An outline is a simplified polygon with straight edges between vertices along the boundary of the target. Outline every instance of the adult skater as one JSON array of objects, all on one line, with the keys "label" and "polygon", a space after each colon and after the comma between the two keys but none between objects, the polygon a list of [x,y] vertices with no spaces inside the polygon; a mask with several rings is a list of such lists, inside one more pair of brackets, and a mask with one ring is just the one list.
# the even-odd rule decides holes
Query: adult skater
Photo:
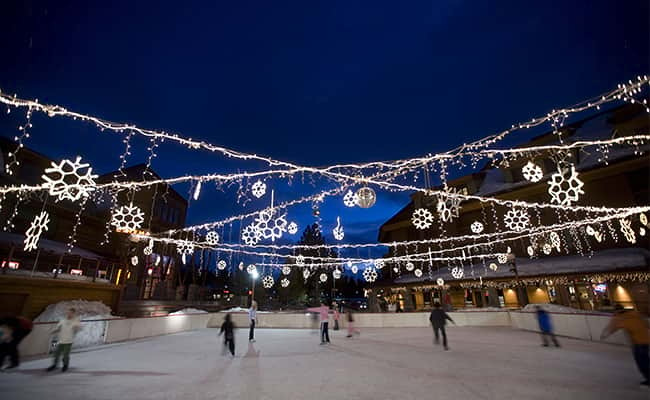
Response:
[{"label": "adult skater", "polygon": [[445,350],[449,350],[448,346],[446,333],[445,329],[446,321],[448,320],[453,323],[455,323],[449,316],[441,307],[439,303],[436,302],[432,311],[429,318],[433,328],[434,334],[434,343],[439,345],[439,331],[442,335],[443,341],[443,345]]},{"label": "adult skater", "polygon": [[258,306],[257,301],[253,300],[250,307],[248,312],[249,320],[249,342],[255,342],[255,338],[254,334],[256,322],[256,314]]},{"label": "adult skater", "polygon": [[601,335],[601,340],[605,338],[620,329],[624,330],[628,335],[632,344],[633,355],[638,368],[644,378],[640,385],[647,387],[649,383],[650,358],[649,353],[650,336],[648,332],[650,328],[647,321],[637,311],[631,310],[625,310],[622,305],[616,304],[615,309],[615,313],[610,322]]},{"label": "adult skater", "polygon": [[18,346],[23,339],[32,331],[33,325],[29,319],[22,317],[5,317],[0,322],[5,328],[7,335],[0,345],[0,368],[2,367],[5,357],[8,356],[10,360],[10,365],[6,368],[9,369],[19,367],[20,361]]},{"label": "adult skater", "polygon": [[554,334],[552,325],[550,315],[544,310],[539,306],[535,306],[537,318],[543,342],[544,347],[549,347],[548,338],[549,336],[556,347],[560,347],[560,346]]},{"label": "adult skater", "polygon": [[224,334],[224,349],[223,353],[225,354],[228,348],[233,358],[235,355],[234,329],[235,327],[231,319],[231,314],[226,314],[224,321],[221,327],[219,335]]},{"label": "adult skater", "polygon": [[333,330],[336,331],[340,330],[339,329],[339,321],[340,315],[338,307],[338,305],[335,301],[333,304],[333,312],[334,326]]},{"label": "adult skater", "polygon": [[329,307],[325,303],[321,301],[320,307],[308,308],[308,311],[317,312],[320,316],[321,345],[325,344],[330,342],[328,330],[329,320]]},{"label": "adult skater", "polygon": [[350,307],[346,312],[347,316],[347,338],[348,338],[352,337],[354,333],[355,334],[360,335],[360,330],[355,328],[353,311]]},{"label": "adult skater", "polygon": [[58,322],[52,332],[58,334],[58,343],[54,355],[53,364],[46,371],[52,371],[57,368],[58,362],[61,357],[63,358],[63,363],[62,372],[67,371],[69,366],[69,354],[76,334],[81,328],[80,321],[76,314],[76,310],[74,308],[70,308],[66,313],[66,317]]}]

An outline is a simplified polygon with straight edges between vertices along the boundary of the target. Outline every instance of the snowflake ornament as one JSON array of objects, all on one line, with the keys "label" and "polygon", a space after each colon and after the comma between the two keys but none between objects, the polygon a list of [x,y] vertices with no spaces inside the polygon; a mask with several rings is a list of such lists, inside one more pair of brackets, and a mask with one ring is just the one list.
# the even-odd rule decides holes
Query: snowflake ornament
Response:
[{"label": "snowflake ornament", "polygon": [[374,282],[377,278],[378,276],[377,271],[373,268],[368,267],[370,268],[366,268],[363,272],[363,276],[366,281],[370,283]]},{"label": "snowflake ornament", "polygon": [[298,255],[296,258],[296,264],[299,266],[303,266],[305,263],[305,257],[302,255]]},{"label": "snowflake ornament", "polygon": [[217,232],[215,231],[211,231],[206,234],[206,242],[210,245],[215,245],[217,244],[219,240],[219,236]]},{"label": "snowflake ornament", "polygon": [[531,182],[538,182],[543,178],[543,173],[542,168],[530,161],[522,168],[522,173],[525,179]]},{"label": "snowflake ornament", "polygon": [[48,189],[49,194],[56,197],[56,201],[69,200],[74,202],[83,197],[88,197],[90,193],[95,187],[95,180],[99,176],[92,173],[92,169],[88,163],[81,163],[81,157],[77,156],[76,161],[67,160],[63,160],[58,164],[51,162],[51,167],[44,170],[45,174],[41,176],[45,182],[43,186]]},{"label": "snowflake ornament", "polygon": [[143,254],[146,255],[151,255],[153,251],[152,247],[151,247],[148,246],[143,249]]},{"label": "snowflake ornament", "polygon": [[459,216],[460,206],[462,199],[456,196],[458,193],[455,188],[450,188],[447,192],[447,196],[442,196],[438,199],[437,208],[438,213],[443,222],[450,222],[454,218]]},{"label": "snowflake ornament", "polygon": [[436,281],[437,285],[440,286],[444,286],[445,281],[444,280],[443,278],[438,278]]},{"label": "snowflake ornament", "polygon": [[484,229],[484,226],[482,222],[478,221],[475,221],[471,224],[470,228],[473,233],[478,234],[482,233]]},{"label": "snowflake ornament", "polygon": [[385,263],[383,259],[378,259],[374,260],[374,267],[377,269],[382,269],[384,267]]},{"label": "snowflake ornament", "polygon": [[413,271],[415,268],[414,264],[411,262],[407,262],[406,267],[407,271]]},{"label": "snowflake ornament", "polygon": [[26,237],[24,241],[24,251],[31,251],[37,249],[37,245],[43,232],[47,231],[49,222],[50,222],[49,215],[46,211],[42,211],[40,214],[35,217],[30,226],[26,232]]},{"label": "snowflake ornament", "polygon": [[304,270],[303,268],[303,277],[304,279],[308,279],[310,275],[310,271],[309,270],[305,268]]},{"label": "snowflake ornament", "polygon": [[327,280],[328,279],[327,274],[323,273],[321,273],[319,277],[320,282],[325,283]]},{"label": "snowflake ornament", "polygon": [[498,267],[499,266],[495,263],[491,263],[490,262],[489,269],[493,271],[497,271]]},{"label": "snowflake ornament", "polygon": [[287,232],[292,235],[296,234],[298,230],[298,225],[294,222],[290,222],[287,228]]},{"label": "snowflake ornament", "polygon": [[419,269],[415,269],[414,274],[417,278],[421,277],[423,273],[421,269],[417,268]]},{"label": "snowflake ornament", "polygon": [[260,212],[254,223],[255,227],[258,232],[260,237],[264,239],[271,239],[273,242],[277,239],[281,238],[283,233],[287,231],[287,222],[284,214],[274,219],[275,210],[271,209],[267,209]]},{"label": "snowflake ornament", "polygon": [[259,242],[260,238],[260,233],[255,225],[248,225],[242,230],[241,234],[241,238],[246,245],[253,246]]},{"label": "snowflake ornament", "polygon": [[454,267],[451,272],[451,275],[456,279],[461,279],[464,275],[464,271],[462,268],[458,267]]},{"label": "snowflake ornament", "polygon": [[559,234],[556,232],[551,232],[549,236],[551,244],[552,247],[556,248],[556,249],[559,253],[560,249],[561,241]]},{"label": "snowflake ornament", "polygon": [[177,243],[177,252],[183,256],[190,255],[194,252],[194,246],[192,242],[186,240],[182,240],[178,242]]},{"label": "snowflake ornament", "polygon": [[289,279],[285,278],[283,278],[280,282],[281,286],[284,288],[288,287],[290,284],[290,283]]},{"label": "snowflake ornament", "polygon": [[348,190],[348,191],[344,196],[343,201],[345,206],[348,207],[353,207],[357,205],[359,200],[359,199],[356,193],[355,193],[350,190]]},{"label": "snowflake ornament", "polygon": [[333,278],[336,279],[340,279],[341,277],[341,271],[337,269],[336,268],[333,272]]},{"label": "snowflake ornament", "polygon": [[501,264],[506,264],[508,262],[508,258],[506,254],[499,254],[497,257],[497,261]]},{"label": "snowflake ornament", "polygon": [[246,271],[250,274],[253,274],[257,270],[255,265],[254,264],[250,264],[246,267]]},{"label": "snowflake ornament", "polygon": [[504,218],[504,222],[506,227],[517,232],[522,231],[528,227],[529,223],[529,217],[526,211],[522,210],[510,209],[506,214]]},{"label": "snowflake ornament", "polygon": [[251,189],[251,193],[257,198],[261,198],[266,192],[266,184],[260,180],[258,180],[252,185]]},{"label": "snowflake ornament", "polygon": [[144,214],[140,208],[131,204],[122,206],[115,210],[112,216],[111,224],[119,231],[134,231],[140,228],[144,222]]},{"label": "snowflake ornament", "polygon": [[340,241],[341,240],[344,238],[344,230],[340,223],[340,217],[337,217],[337,224],[335,228],[334,228],[332,232],[335,239]]},{"label": "snowflake ornament", "polygon": [[543,253],[546,255],[550,255],[552,252],[552,248],[551,244],[547,243],[545,243],[542,248]]},{"label": "snowflake ornament", "polygon": [[269,288],[271,288],[274,284],[275,283],[274,279],[271,275],[267,275],[263,277],[262,282],[263,286],[268,289]]},{"label": "snowflake ornament", "polygon": [[227,265],[226,261],[224,260],[219,260],[217,264],[217,268],[220,270],[222,270],[226,269]]},{"label": "snowflake ornament", "polygon": [[414,226],[418,229],[423,230],[429,228],[433,222],[433,217],[432,213],[428,210],[423,208],[419,208],[414,211],[412,215],[412,222]]},{"label": "snowflake ornament", "polygon": [[585,184],[578,178],[578,174],[576,173],[575,166],[571,165],[570,170],[561,170],[553,174],[548,182],[549,187],[548,192],[551,196],[551,203],[570,206],[573,203],[578,201],[580,194],[584,194],[582,188]]},{"label": "snowflake ornament", "polygon": [[627,219],[621,219],[619,220],[620,226],[620,230],[624,235],[627,241],[632,244],[636,243],[636,235],[634,231],[631,227],[631,221]]},{"label": "snowflake ornament", "polygon": [[281,272],[285,275],[289,275],[291,272],[291,267],[287,266],[283,266]]}]

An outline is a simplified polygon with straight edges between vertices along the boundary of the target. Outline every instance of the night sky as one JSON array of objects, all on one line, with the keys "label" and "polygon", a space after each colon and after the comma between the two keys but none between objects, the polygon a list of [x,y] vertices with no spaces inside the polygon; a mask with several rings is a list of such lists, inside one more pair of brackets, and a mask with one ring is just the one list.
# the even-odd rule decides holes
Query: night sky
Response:
[{"label": "night sky", "polygon": [[[109,119],[177,133],[239,150],[312,166],[418,156],[446,150],[550,111],[614,88],[617,83],[649,72],[648,1],[377,1],[245,1],[197,2],[191,7],[179,1],[67,2],[8,1],[0,4],[0,90]],[[81,154],[100,174],[116,169],[124,146],[119,135],[100,132],[91,125],[38,116],[27,146],[56,159]],[[369,210],[346,209],[338,198],[323,205],[323,222],[332,226],[338,214],[343,217],[348,242],[376,241],[378,226],[408,202],[408,193],[395,194],[380,192],[377,205]],[[220,156],[165,143],[152,167],[162,176],[254,169],[260,165],[231,162]],[[208,189],[199,202],[190,206],[189,223],[200,223],[262,208],[268,199],[238,206],[234,189],[225,194]],[[276,184],[280,201],[316,190],[311,186],[297,184],[289,189],[284,181]],[[1,113],[0,134],[13,137],[18,121]],[[136,141],[129,165],[146,161],[146,141]],[[312,220],[309,206],[288,211],[303,226]],[[187,196],[188,187],[177,188]]]}]

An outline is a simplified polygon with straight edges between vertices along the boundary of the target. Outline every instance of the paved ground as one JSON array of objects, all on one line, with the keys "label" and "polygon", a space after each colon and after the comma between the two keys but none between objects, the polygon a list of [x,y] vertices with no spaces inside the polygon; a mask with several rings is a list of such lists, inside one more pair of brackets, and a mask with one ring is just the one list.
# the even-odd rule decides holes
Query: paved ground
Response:
[{"label": "paved ground", "polygon": [[639,387],[640,377],[634,366],[630,350],[624,347],[561,338],[562,349],[542,348],[536,334],[503,328],[451,327],[450,332],[450,352],[432,344],[430,329],[417,328],[364,330],[360,338],[346,339],[343,332],[334,332],[331,345],[319,346],[317,335],[305,330],[258,330],[256,343],[248,345],[244,330],[238,330],[236,357],[222,356],[215,328],[101,347],[72,354],[70,371],[45,373],[49,360],[24,361],[19,370],[0,374],[0,391],[5,399],[156,399],[311,399],[543,399],[649,399],[650,392]]}]

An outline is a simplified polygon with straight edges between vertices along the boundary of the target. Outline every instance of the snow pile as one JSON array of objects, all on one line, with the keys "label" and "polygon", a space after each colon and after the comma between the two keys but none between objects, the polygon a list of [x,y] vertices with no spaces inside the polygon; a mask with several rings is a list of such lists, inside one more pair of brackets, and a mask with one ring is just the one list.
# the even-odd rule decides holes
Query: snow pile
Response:
[{"label": "snow pile", "polygon": [[485,307],[483,308],[466,308],[455,310],[453,311],[458,312],[475,312],[494,311],[504,311],[508,310],[504,308],[492,307]]},{"label": "snow pile", "polygon": [[560,305],[544,303],[538,304],[528,304],[521,310],[527,312],[532,312],[536,311],[536,307],[539,306],[544,310],[548,312],[567,313],[600,313],[596,311],[584,310]]},{"label": "snow pile", "polygon": [[47,306],[44,312],[35,318],[34,322],[57,322],[65,317],[68,309],[75,308],[78,317],[82,320],[81,329],[76,335],[74,343],[74,347],[85,347],[104,343],[104,339],[107,322],[100,320],[114,318],[111,314],[111,308],[102,303],[97,301],[74,300],[70,301],[63,301]]},{"label": "snow pile", "polygon": [[168,315],[173,315],[192,314],[203,314],[208,313],[207,311],[193,308],[185,308],[171,313]]}]

